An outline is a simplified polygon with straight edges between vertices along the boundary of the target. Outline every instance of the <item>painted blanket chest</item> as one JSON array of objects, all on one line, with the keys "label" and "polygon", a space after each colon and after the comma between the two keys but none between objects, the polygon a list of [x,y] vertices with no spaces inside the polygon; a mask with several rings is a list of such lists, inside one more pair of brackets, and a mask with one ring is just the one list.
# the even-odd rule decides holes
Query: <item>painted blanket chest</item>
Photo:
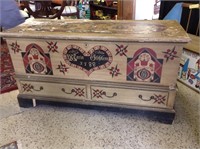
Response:
[{"label": "painted blanket chest", "polygon": [[[2,32],[1,34],[7,41],[15,70],[19,91],[18,99],[20,106],[25,106],[24,102],[35,99],[36,103],[41,100],[65,102],[92,105],[97,105],[109,107],[118,107],[158,113],[175,115],[174,105],[176,93],[176,85],[179,67],[180,58],[182,51],[183,45],[187,43],[190,39],[187,34],[177,22],[160,20],[150,21],[123,21],[77,20],[31,20],[13,29]],[[174,117],[164,115],[159,117],[160,121],[172,122]]]}]

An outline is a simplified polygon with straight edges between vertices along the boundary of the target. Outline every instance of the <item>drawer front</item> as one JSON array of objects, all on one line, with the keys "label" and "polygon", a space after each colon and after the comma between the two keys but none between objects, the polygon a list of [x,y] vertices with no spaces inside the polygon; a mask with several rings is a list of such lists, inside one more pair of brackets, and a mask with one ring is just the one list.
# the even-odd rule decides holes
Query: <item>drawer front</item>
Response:
[{"label": "drawer front", "polygon": [[159,107],[167,108],[167,106],[169,94],[167,91],[152,91],[139,89],[123,88],[117,88],[105,87],[95,86],[91,86],[90,92],[91,90],[91,99],[100,102],[106,102],[119,104],[123,104],[140,106]]},{"label": "drawer front", "polygon": [[42,82],[21,81],[20,80],[19,86],[20,84],[20,89],[19,89],[21,94],[26,94],[43,96],[56,97],[64,98],[79,99],[86,99],[87,97],[86,86],[82,85],[70,84],[52,83]]}]

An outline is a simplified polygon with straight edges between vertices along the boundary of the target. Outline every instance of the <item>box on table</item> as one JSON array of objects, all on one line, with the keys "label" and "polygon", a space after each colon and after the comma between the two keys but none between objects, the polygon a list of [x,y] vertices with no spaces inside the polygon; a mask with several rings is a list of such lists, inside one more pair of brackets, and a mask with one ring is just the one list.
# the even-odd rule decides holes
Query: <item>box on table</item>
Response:
[{"label": "box on table", "polygon": [[15,71],[19,89],[18,99],[20,106],[26,106],[31,99],[36,99],[36,102],[41,100],[54,101],[92,105],[97,105],[110,107],[117,107],[131,109],[135,109],[141,111],[154,112],[158,120],[170,123],[173,121],[175,113],[174,104],[176,93],[176,85],[178,74],[180,59],[182,52],[183,45],[187,43],[190,39],[182,27],[175,21],[160,20],[148,21],[120,21],[81,20],[31,20],[13,29],[6,31],[0,34],[7,40]]}]

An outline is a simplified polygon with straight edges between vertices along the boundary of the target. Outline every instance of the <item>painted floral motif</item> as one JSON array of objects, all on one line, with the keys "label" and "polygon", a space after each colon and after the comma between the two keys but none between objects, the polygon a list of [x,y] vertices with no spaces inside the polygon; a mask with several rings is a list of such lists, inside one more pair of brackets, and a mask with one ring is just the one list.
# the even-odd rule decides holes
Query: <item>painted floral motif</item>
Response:
[{"label": "painted floral motif", "polygon": [[95,90],[93,88],[93,97],[100,98],[104,98],[101,96],[105,94],[106,93],[102,90],[97,90],[99,89]]},{"label": "painted floral motif", "polygon": [[166,62],[169,60],[175,60],[173,59],[178,57],[177,55],[176,57],[177,51],[175,50],[175,46],[171,51],[171,49],[167,49],[167,51],[162,52],[165,53],[164,58],[166,58]]},{"label": "painted floral motif", "polygon": [[163,104],[165,104],[166,98],[166,96],[158,95],[154,94],[154,103]]},{"label": "painted floral motif", "polygon": [[23,60],[25,68],[26,73],[38,74],[45,75],[53,75],[53,72],[51,63],[50,54],[48,53],[44,53],[44,50],[38,45],[34,43],[30,43],[26,48],[26,51],[21,53],[22,55]]},{"label": "painted floral motif", "polygon": [[68,92],[64,90],[66,89],[62,88],[62,91],[67,94],[71,94],[75,93],[74,96],[76,96],[83,97],[81,96],[85,97],[85,93],[84,88],[80,89],[82,88],[74,88],[70,90],[72,91]]},{"label": "painted floral motif", "polygon": [[84,88],[80,89],[82,88],[75,88],[71,91],[75,93],[74,97],[75,96],[79,96],[79,97],[83,96],[84,98],[85,91],[84,93]]},{"label": "painted floral motif", "polygon": [[67,66],[60,61],[60,65],[57,66],[59,67],[55,69],[59,69],[59,71],[63,73],[65,76],[65,72],[68,72],[69,67],[65,67]]},{"label": "painted floral motif", "polygon": [[128,58],[127,61],[127,80],[130,81],[134,81],[151,82],[160,83],[162,70],[163,60],[164,59],[160,59],[157,57],[157,53],[154,50],[149,48],[144,47],[139,49],[134,53],[133,58]]},{"label": "painted floral motif", "polygon": [[21,92],[32,92],[34,90],[35,91],[39,91],[43,90],[43,88],[41,85],[39,89],[35,89],[33,85],[25,83],[26,84],[22,84],[22,87],[23,91]]},{"label": "painted floral motif", "polygon": [[48,44],[47,48],[50,50],[47,52],[51,52],[56,53],[54,52],[60,53],[56,50],[58,49],[57,42],[51,42],[53,41],[50,42],[46,41]]},{"label": "painted floral motif", "polygon": [[117,64],[115,67],[111,67],[111,68],[107,70],[110,70],[110,75],[111,73],[112,77],[116,76],[121,75],[120,70],[120,68],[119,70]]},{"label": "painted floral motif", "polygon": [[126,53],[128,52],[127,47],[129,46],[119,45],[116,44],[117,47],[116,52],[118,52],[114,55],[118,55],[119,54],[121,56],[126,56],[127,57]]},{"label": "painted floral motif", "polygon": [[17,41],[14,43],[10,44],[11,48],[14,52],[15,53],[17,53],[23,50],[20,49],[20,45],[18,45]]}]

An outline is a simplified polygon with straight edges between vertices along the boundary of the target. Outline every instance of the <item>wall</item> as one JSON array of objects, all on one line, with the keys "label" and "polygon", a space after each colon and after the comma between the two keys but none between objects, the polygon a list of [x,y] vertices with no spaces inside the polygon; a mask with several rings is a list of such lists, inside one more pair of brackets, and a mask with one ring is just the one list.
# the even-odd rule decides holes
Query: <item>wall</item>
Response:
[{"label": "wall", "polygon": [[143,20],[147,19],[148,20],[152,20],[154,12],[154,6],[155,0],[136,0],[135,16],[135,20]]}]

